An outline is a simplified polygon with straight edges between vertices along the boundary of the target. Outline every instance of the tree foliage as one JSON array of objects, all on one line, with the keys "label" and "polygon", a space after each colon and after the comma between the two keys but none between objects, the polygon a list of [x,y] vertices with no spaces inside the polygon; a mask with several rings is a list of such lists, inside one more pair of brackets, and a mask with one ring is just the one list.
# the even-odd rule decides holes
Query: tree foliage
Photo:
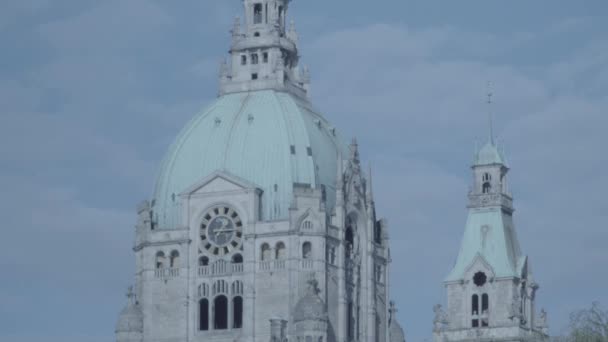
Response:
[{"label": "tree foliage", "polygon": [[569,339],[573,342],[608,342],[608,311],[602,309],[602,308],[598,302],[593,302],[591,308],[581,310],[571,313],[570,318],[570,330]]}]

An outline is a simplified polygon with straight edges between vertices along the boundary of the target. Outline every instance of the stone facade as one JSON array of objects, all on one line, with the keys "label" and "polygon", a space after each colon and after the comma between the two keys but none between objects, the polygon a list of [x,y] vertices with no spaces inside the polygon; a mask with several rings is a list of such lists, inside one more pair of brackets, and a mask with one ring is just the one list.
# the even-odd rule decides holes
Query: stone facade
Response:
[{"label": "stone facade", "polygon": [[[315,336],[315,342],[324,341],[388,341],[389,311],[388,268],[389,264],[388,235],[386,223],[376,219],[370,184],[360,171],[356,145],[352,145],[353,153],[350,159],[338,161],[345,165],[337,191],[340,201],[331,212],[327,211],[321,189],[297,186],[289,220],[268,222],[259,220],[260,192],[254,185],[225,172],[217,172],[181,194],[184,224],[183,228],[170,230],[153,229],[148,202],[140,205],[135,252],[137,263],[136,286],[137,300],[129,305],[141,313],[141,339],[124,338],[121,330],[117,341],[268,341],[272,338],[270,321],[286,321],[286,338],[299,337],[306,342],[306,336]],[[222,257],[205,248],[207,242],[200,237],[206,231],[200,227],[209,213],[219,208],[220,213],[238,213],[238,219],[243,225],[242,236],[234,249]],[[316,309],[326,317],[323,321],[310,320],[300,301],[310,296],[310,282],[315,284]],[[225,326],[218,325],[219,315],[226,317]],[[226,297],[228,305],[217,301],[217,297]],[[213,307],[226,306],[226,313],[218,311]],[[313,317],[321,318],[315,310]],[[121,327],[125,323],[121,315]]]},{"label": "stone facade", "polygon": [[[236,108],[231,127],[220,137],[224,122],[230,122],[218,112],[205,133],[217,139],[208,141],[220,150],[244,141],[234,135],[239,124],[247,135],[264,137],[267,127],[256,126],[272,108],[280,107],[284,112],[286,141],[294,143],[276,151],[258,151],[263,158],[276,158],[254,161],[282,167],[282,173],[274,169],[272,174],[248,173],[221,158],[207,159],[205,167],[214,162],[215,171],[193,178],[191,170],[202,167],[193,160],[174,155],[197,149],[178,149],[193,142],[178,139],[162,167],[164,178],[160,179],[155,197],[139,205],[134,248],[136,264],[135,283],[127,306],[120,315],[116,330],[118,342],[193,342],[197,341],[306,342],[404,342],[403,332],[393,316],[395,309],[389,305],[389,238],[387,222],[376,217],[370,174],[362,172],[356,140],[349,147],[338,142],[335,131],[321,116],[309,110],[307,70],[298,68],[297,36],[293,24],[287,27],[286,19],[289,0],[244,0],[245,26],[238,18],[233,28],[229,62],[221,63],[219,99],[212,107]],[[293,98],[299,112],[280,106],[267,106],[272,93],[280,93]],[[172,178],[191,179],[187,187],[173,193],[170,189]],[[277,206],[281,198],[272,194],[291,194],[286,215]],[[267,177],[283,178],[272,186],[262,187],[255,183]],[[278,189],[285,179],[292,179],[289,190]],[[186,131],[200,129],[195,121]],[[309,183],[298,182],[310,173]],[[304,150],[298,143],[308,139]],[[326,170],[335,170],[329,178]],[[296,153],[307,153],[303,159]]]}]

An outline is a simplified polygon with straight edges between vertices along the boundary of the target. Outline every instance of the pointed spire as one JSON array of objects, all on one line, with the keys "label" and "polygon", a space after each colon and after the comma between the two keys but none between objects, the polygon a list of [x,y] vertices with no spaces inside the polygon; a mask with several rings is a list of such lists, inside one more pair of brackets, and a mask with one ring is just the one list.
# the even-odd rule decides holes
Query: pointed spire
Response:
[{"label": "pointed spire", "polygon": [[493,83],[489,82],[488,83],[487,101],[488,105],[488,118],[489,130],[488,134],[489,134],[488,142],[493,145],[495,144],[494,140],[493,123],[492,105],[492,101],[493,93],[491,88]]},{"label": "pointed spire", "polygon": [[371,204],[372,203],[374,202],[373,197],[373,189],[372,176],[372,172],[371,163],[369,163],[368,170],[368,177],[369,177],[368,181],[367,192],[367,196]]},{"label": "pointed spire", "polygon": [[337,184],[336,186],[338,190],[342,190],[343,186],[343,163],[342,152],[340,151],[338,152],[337,163]]},{"label": "pointed spire", "polygon": [[358,164],[359,162],[358,144],[357,141],[356,137],[353,137],[350,147],[351,155],[350,157],[351,161],[352,161]]}]

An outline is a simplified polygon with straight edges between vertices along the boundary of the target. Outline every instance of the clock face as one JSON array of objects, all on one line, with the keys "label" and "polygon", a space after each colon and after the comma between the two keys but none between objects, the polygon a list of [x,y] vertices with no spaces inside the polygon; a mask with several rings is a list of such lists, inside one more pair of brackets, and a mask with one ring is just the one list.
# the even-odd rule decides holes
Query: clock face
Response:
[{"label": "clock face", "polygon": [[206,251],[214,255],[222,256],[230,253],[235,250],[240,248],[242,240],[242,222],[236,211],[229,207],[225,206],[220,206],[210,209],[205,215],[201,224],[200,234],[202,246]]}]

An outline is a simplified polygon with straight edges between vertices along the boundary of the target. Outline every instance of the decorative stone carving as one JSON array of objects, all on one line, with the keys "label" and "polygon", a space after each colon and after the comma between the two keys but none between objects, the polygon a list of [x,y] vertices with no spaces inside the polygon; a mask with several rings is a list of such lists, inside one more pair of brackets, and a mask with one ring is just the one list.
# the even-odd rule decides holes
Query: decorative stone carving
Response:
[{"label": "decorative stone carving", "polygon": [[440,304],[438,304],[433,307],[433,310],[435,314],[434,321],[433,320],[434,326],[433,331],[438,332],[444,330],[448,324],[449,323],[447,314],[445,312]]},{"label": "decorative stone carving", "polygon": [[513,296],[510,311],[510,315],[509,315],[511,319],[519,323],[521,323],[522,319],[523,319],[522,310],[522,306],[521,297],[518,290],[517,289],[513,292]]},{"label": "decorative stone carving", "polygon": [[357,142],[354,138],[350,146],[351,154],[347,164],[344,178],[346,186],[345,189],[345,196],[346,202],[359,209],[362,209],[363,201],[365,195],[364,186],[364,180],[362,176],[361,171]]},{"label": "decorative stone carving", "polygon": [[544,308],[541,310],[536,323],[536,327],[535,328],[545,335],[548,335],[548,330],[547,313]]},{"label": "decorative stone carving", "polygon": [[469,194],[469,201],[468,208],[500,206],[512,210],[513,206],[512,199],[507,196],[503,194]]}]

